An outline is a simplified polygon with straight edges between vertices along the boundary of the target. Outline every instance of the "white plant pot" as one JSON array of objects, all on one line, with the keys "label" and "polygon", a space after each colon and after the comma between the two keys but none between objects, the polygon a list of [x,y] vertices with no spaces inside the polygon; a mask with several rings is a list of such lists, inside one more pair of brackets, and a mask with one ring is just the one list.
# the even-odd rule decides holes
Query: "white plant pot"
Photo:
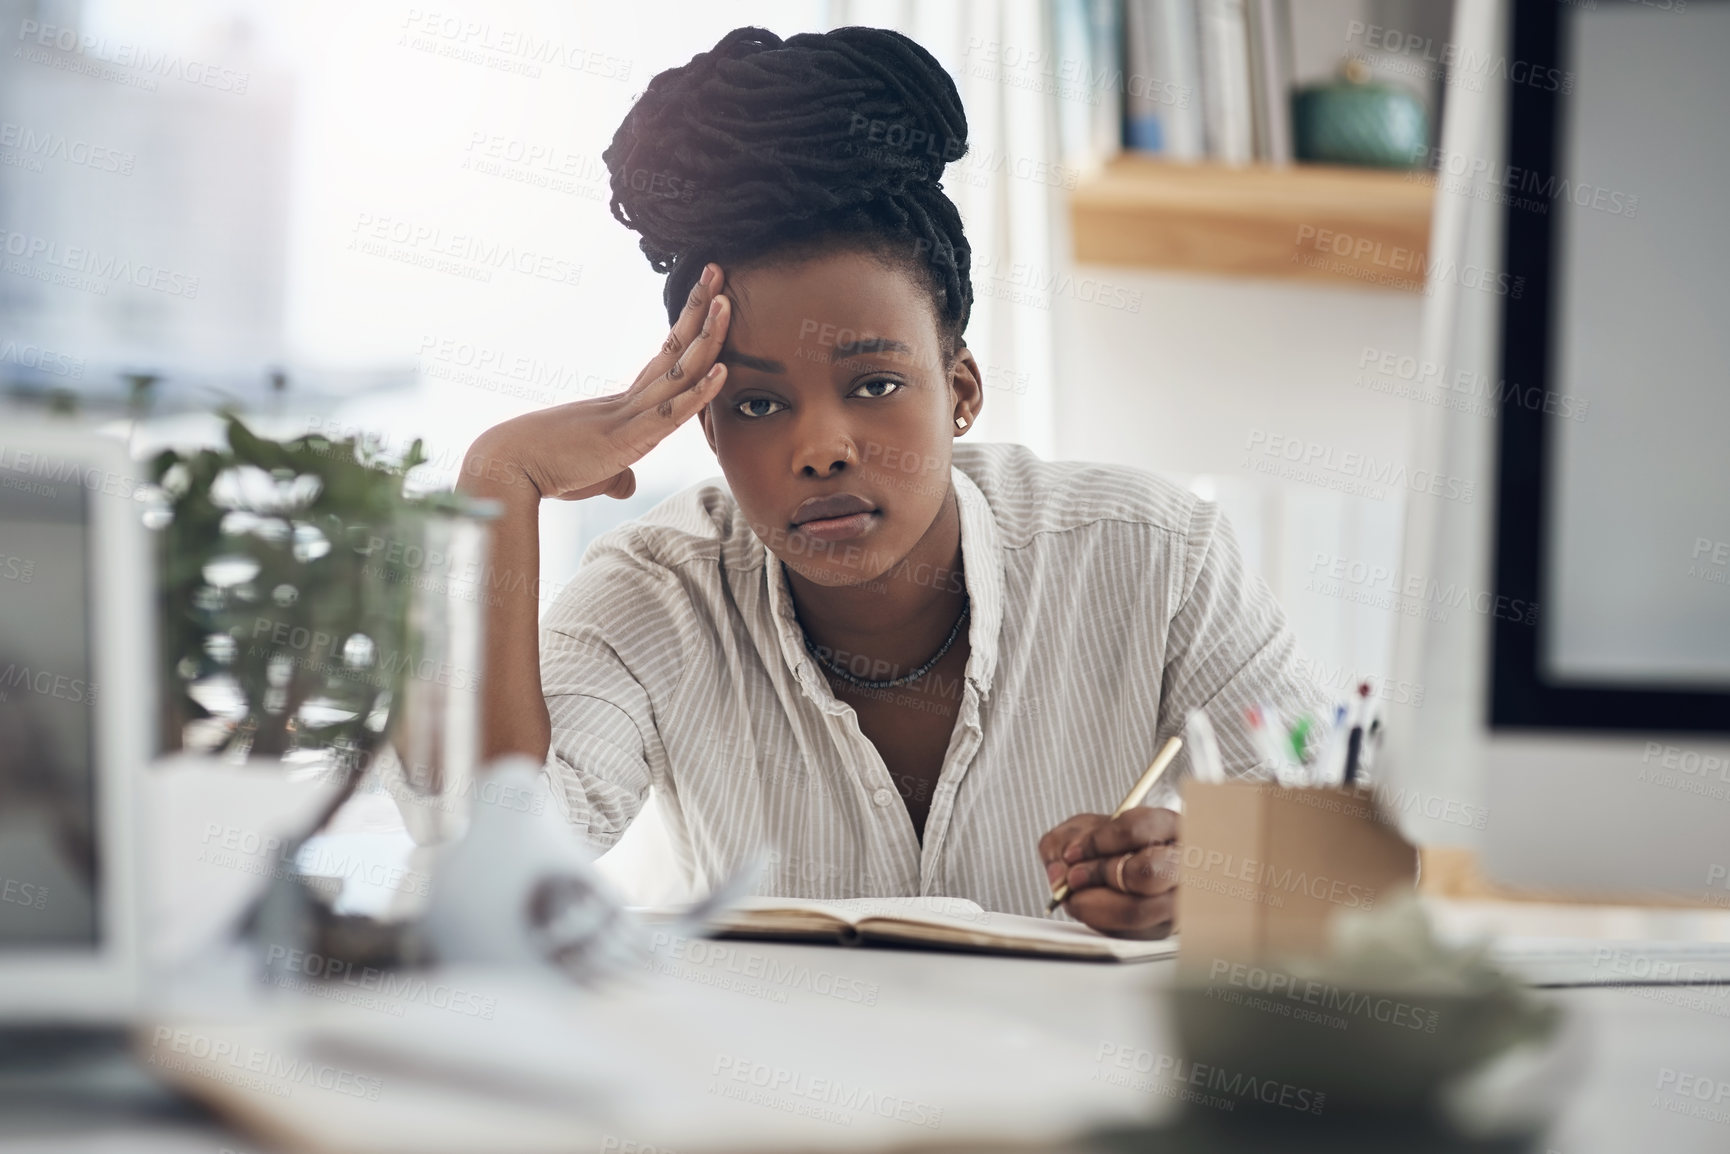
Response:
[{"label": "white plant pot", "polygon": [[141,784],[143,887],[142,948],[150,966],[169,970],[181,966],[232,932],[242,913],[273,878],[291,866],[280,857],[283,845],[304,832],[341,789],[340,776],[316,767],[297,767],[273,762],[234,763],[207,755],[177,754],[153,762]]}]

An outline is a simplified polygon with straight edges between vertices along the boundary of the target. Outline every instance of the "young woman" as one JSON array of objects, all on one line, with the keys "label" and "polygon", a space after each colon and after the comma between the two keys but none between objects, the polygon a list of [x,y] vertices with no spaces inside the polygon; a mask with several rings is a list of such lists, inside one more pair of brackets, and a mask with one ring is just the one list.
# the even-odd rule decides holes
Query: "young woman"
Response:
[{"label": "young woman", "polygon": [[[761,844],[775,847],[774,893],[821,898],[930,894],[970,897],[990,909],[1041,915],[1056,880],[1069,880],[1066,913],[1108,934],[1161,937],[1174,927],[1177,813],[1154,804],[1106,820],[1157,748],[1199,706],[1215,718],[1228,771],[1251,773],[1258,759],[1239,721],[1251,703],[1314,709],[1320,694],[1295,674],[1294,644],[1264,584],[1248,575],[1218,510],[1180,488],[1130,468],[1044,462],[1016,445],[961,445],[985,401],[980,368],[963,341],[971,300],[969,243],[939,177],[965,149],[967,125],[954,84],[927,51],[895,32],[857,27],[788,38],[742,27],[687,64],[655,76],[606,151],[614,211],[661,273],[671,332],[627,392],[531,413],[487,430],[468,452],[463,489],[504,503],[492,557],[500,599],[489,612],[486,751],[543,758],[574,825],[597,847],[610,847],[657,789],[684,869],[699,884],[716,880]],[[727,481],[692,487],[595,542],[537,634],[537,502],[632,494],[631,464],[690,417],[697,417]]]}]

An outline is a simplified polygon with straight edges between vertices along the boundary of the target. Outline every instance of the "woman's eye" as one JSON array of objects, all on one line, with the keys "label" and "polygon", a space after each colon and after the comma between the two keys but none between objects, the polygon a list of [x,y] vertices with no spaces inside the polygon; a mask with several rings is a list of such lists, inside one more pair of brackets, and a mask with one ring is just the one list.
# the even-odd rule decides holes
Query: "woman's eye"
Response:
[{"label": "woman's eye", "polygon": [[888,396],[902,388],[902,383],[891,379],[878,379],[862,383],[855,391],[855,395],[862,395],[875,398]]},{"label": "woman's eye", "polygon": [[736,411],[742,416],[749,418],[757,418],[769,416],[786,406],[781,402],[766,398],[749,398],[739,402],[735,406]]}]

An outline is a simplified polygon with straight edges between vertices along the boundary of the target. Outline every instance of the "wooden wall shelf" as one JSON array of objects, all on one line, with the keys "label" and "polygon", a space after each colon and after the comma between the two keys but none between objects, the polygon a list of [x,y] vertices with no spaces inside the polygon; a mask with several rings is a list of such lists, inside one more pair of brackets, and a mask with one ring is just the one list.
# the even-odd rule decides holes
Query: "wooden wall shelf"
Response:
[{"label": "wooden wall shelf", "polygon": [[1434,181],[1430,174],[1312,165],[1231,167],[1175,164],[1130,154],[1110,162],[1102,171],[1079,182],[1070,199],[1074,255],[1077,262],[1192,271],[1221,275],[1305,280],[1418,292],[1424,287]]}]

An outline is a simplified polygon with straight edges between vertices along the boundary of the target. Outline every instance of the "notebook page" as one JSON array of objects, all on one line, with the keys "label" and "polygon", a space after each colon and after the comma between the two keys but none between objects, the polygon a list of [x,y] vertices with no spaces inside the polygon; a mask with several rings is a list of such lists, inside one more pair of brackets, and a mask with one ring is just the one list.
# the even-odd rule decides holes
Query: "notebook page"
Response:
[{"label": "notebook page", "polygon": [[943,896],[902,896],[841,899],[824,899],[757,897],[744,899],[725,914],[722,919],[731,924],[749,922],[755,913],[785,912],[826,916],[836,921],[856,926],[865,918],[899,919],[917,922],[953,918],[965,922],[976,922],[987,914],[978,904],[968,899]]},{"label": "notebook page", "polygon": [[867,932],[879,936],[912,937],[893,932],[895,921],[906,921],[921,925],[937,927],[972,944],[1046,955],[1144,960],[1175,955],[1178,946],[1176,937],[1155,941],[1132,940],[1107,937],[1079,923],[980,910],[959,916],[938,911],[911,918],[874,919],[857,923]]},{"label": "notebook page", "polygon": [[1077,923],[988,911],[971,900],[941,895],[875,898],[827,899],[751,897],[717,917],[721,928],[744,931],[772,932],[839,924],[862,930],[874,940],[935,943],[1039,955],[1139,961],[1174,956],[1177,940],[1145,941],[1110,938]]}]

